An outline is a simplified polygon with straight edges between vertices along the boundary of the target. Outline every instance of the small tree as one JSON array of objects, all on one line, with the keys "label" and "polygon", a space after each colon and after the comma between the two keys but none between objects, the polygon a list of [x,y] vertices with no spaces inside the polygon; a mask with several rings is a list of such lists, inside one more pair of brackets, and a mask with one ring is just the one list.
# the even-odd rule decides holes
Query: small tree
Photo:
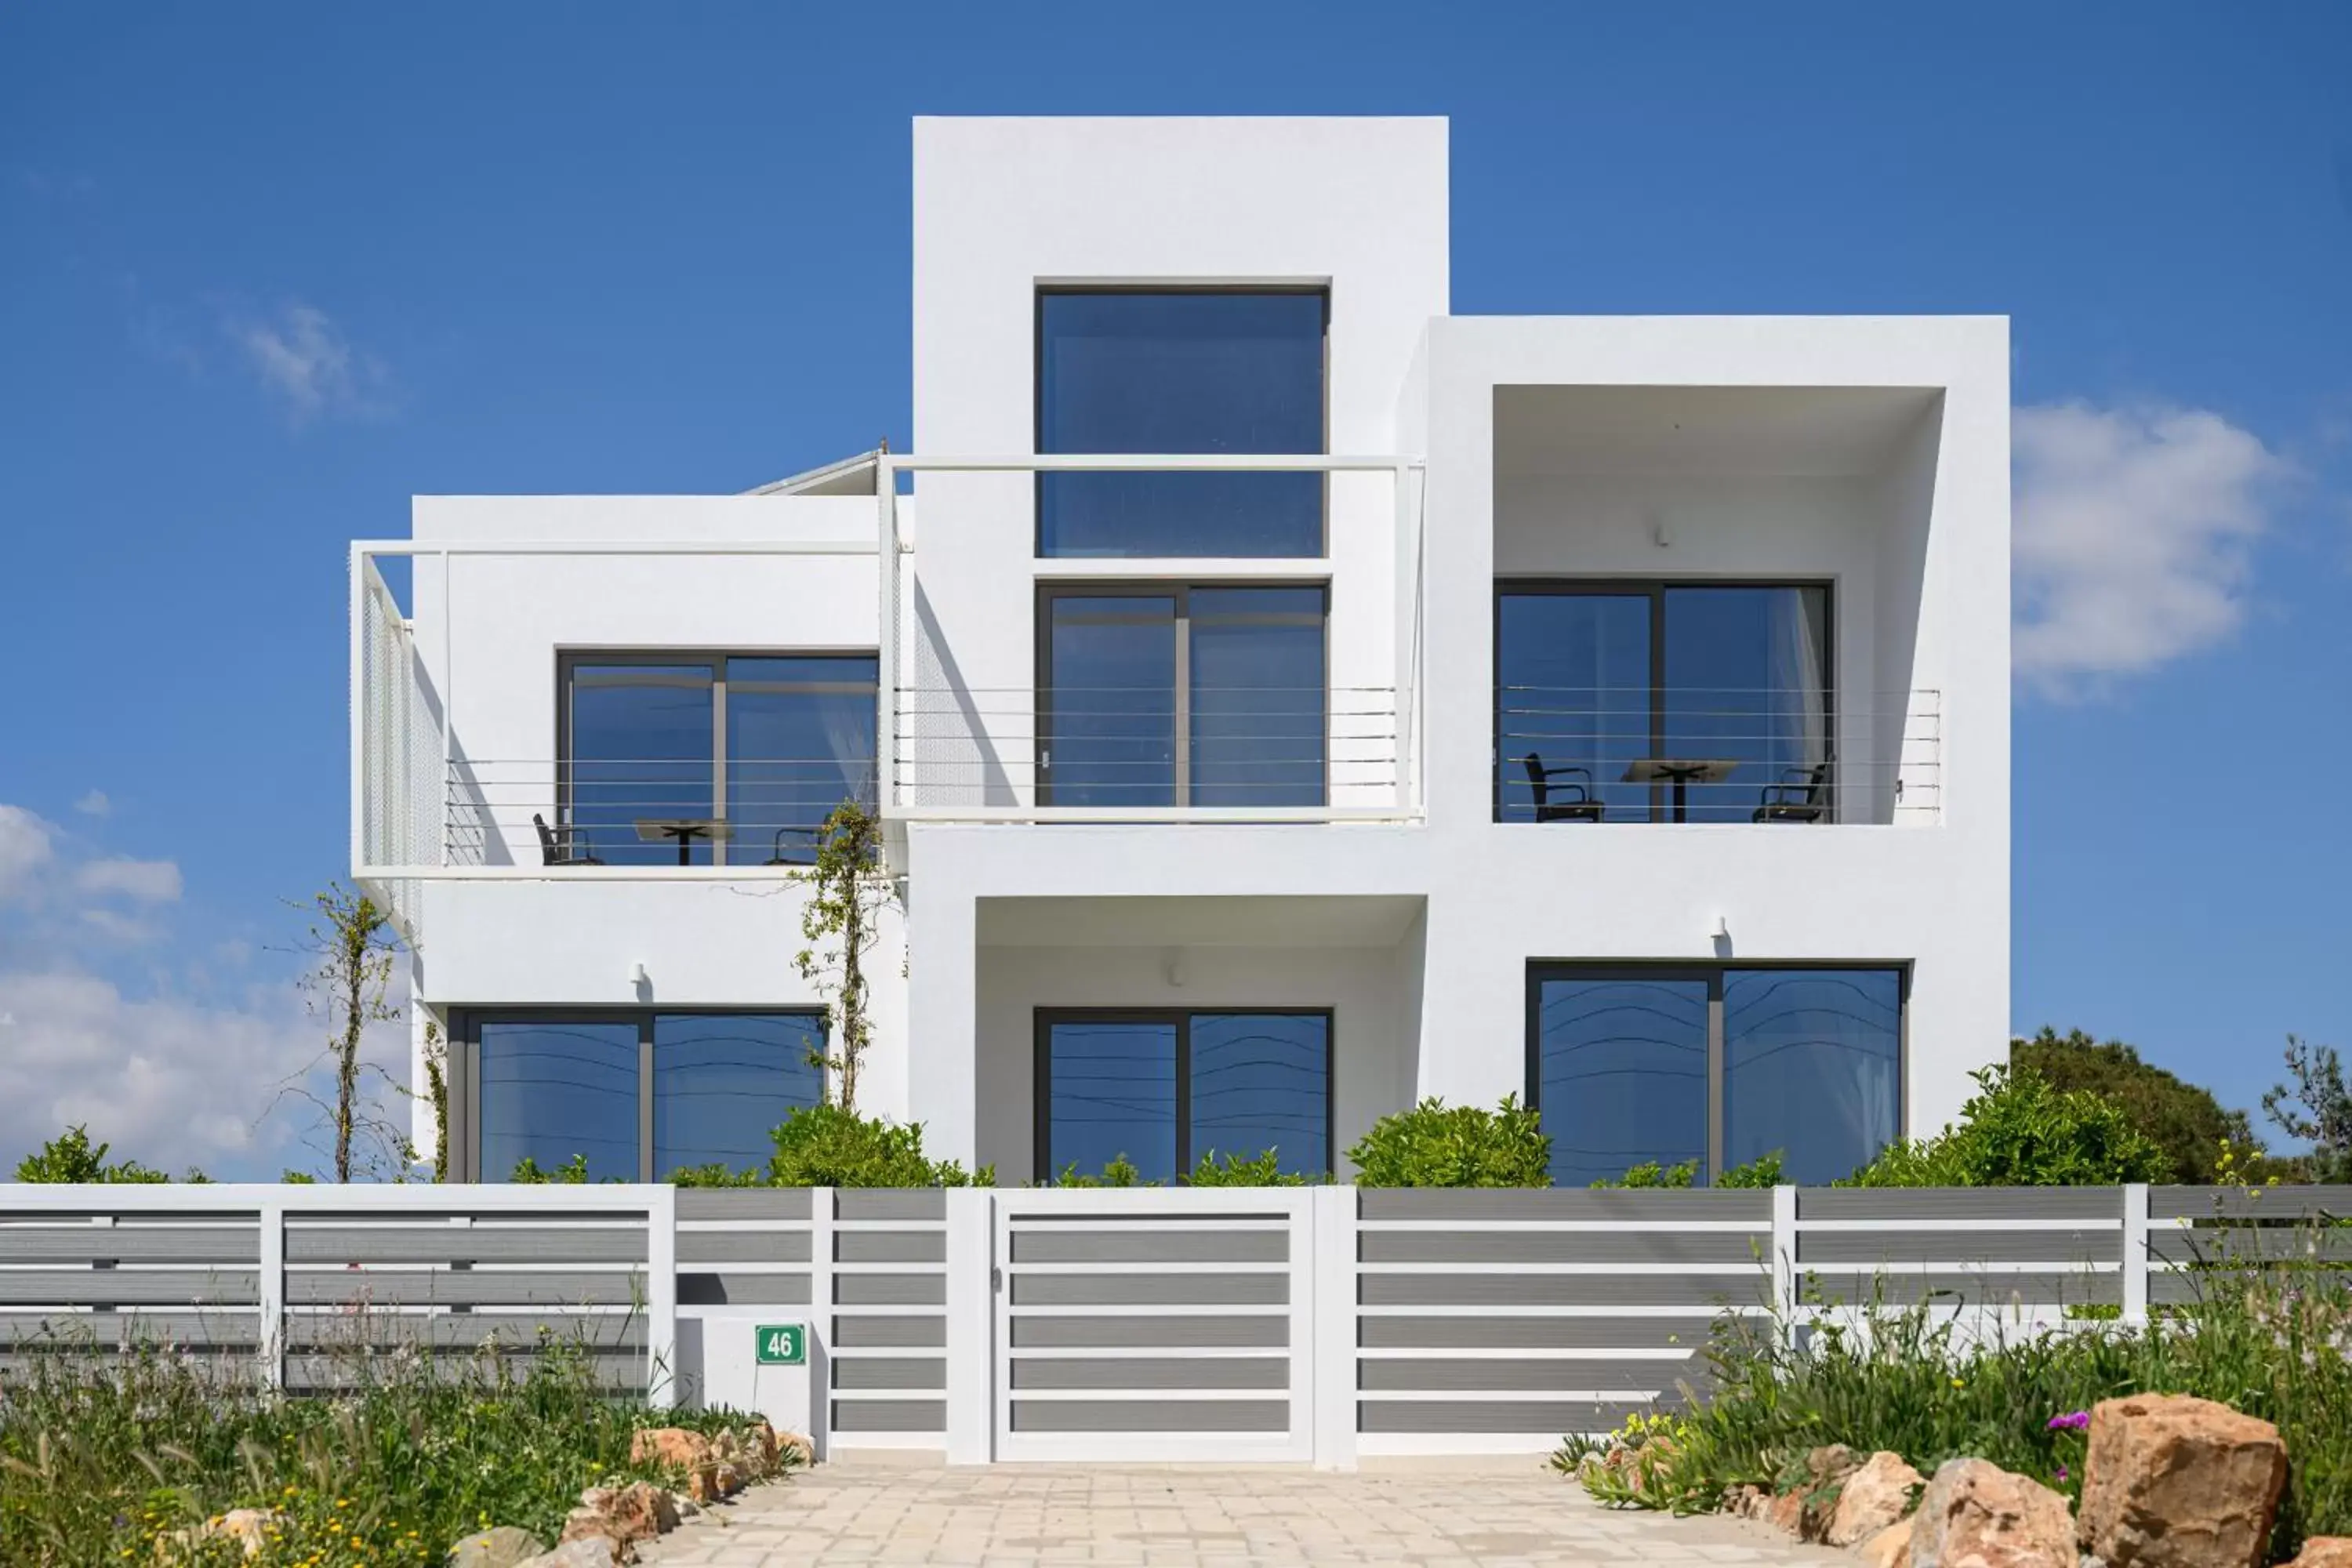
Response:
[{"label": "small tree", "polygon": [[[172,1179],[164,1173],[129,1160],[109,1163],[110,1143],[91,1142],[84,1125],[77,1124],[19,1162],[14,1179],[25,1184],[163,1184]],[[190,1171],[189,1180],[203,1181],[201,1173]]]},{"label": "small tree", "polygon": [[2290,1136],[2312,1143],[2308,1163],[2311,1179],[2322,1183],[2352,1181],[2352,1091],[2347,1089],[2337,1049],[2330,1046],[2312,1046],[2290,1034],[2284,1057],[2292,1082],[2278,1084],[2265,1094],[2262,1104],[2268,1118]]},{"label": "small tree", "polygon": [[[300,983],[312,1014],[329,1022],[326,1047],[299,1074],[282,1082],[272,1106],[289,1100],[304,1101],[317,1112],[320,1123],[305,1139],[322,1138],[337,1183],[350,1183],[356,1174],[404,1174],[415,1157],[413,1142],[370,1087],[403,1095],[410,1091],[378,1066],[362,1059],[361,1047],[369,1025],[399,1021],[402,1012],[386,999],[399,946],[387,911],[368,897],[332,884],[311,900],[312,921],[302,945],[314,963]],[[331,1100],[312,1089],[310,1081],[323,1071],[332,1076]]]},{"label": "small tree", "polygon": [[795,956],[800,975],[815,983],[830,1003],[834,1028],[829,1050],[813,1054],[813,1060],[825,1070],[827,1104],[855,1110],[860,1061],[870,1041],[869,987],[864,965],[878,934],[881,914],[898,904],[897,889],[881,856],[881,826],[878,817],[856,800],[845,800],[830,814],[818,832],[815,862],[803,878],[813,890],[802,913],[803,936],[811,944]]}]

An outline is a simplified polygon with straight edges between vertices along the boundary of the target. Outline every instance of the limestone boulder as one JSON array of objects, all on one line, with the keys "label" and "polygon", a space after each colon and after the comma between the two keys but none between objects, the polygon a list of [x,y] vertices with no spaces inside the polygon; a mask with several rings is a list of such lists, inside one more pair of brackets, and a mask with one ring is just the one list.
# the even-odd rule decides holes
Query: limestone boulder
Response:
[{"label": "limestone boulder", "polygon": [[2287,1474],[2287,1455],[2275,1426],[2221,1404],[2188,1395],[2143,1394],[2103,1401],[2091,1409],[2078,1533],[2081,1548],[2113,1568],[2257,1568],[2263,1561]]},{"label": "limestone boulder", "polygon": [[1842,1547],[1855,1546],[1877,1535],[1906,1518],[1925,1479],[1900,1456],[1890,1451],[1877,1451],[1844,1479],[1822,1538],[1827,1545]]},{"label": "limestone boulder", "polygon": [[2352,1537],[2313,1537],[2305,1539],[2300,1552],[2286,1568],[2352,1568]]},{"label": "limestone boulder", "polygon": [[1869,1568],[1906,1568],[1909,1561],[1914,1523],[1912,1519],[1906,1518],[1874,1533],[1856,1547],[1856,1553]]},{"label": "limestone boulder", "polygon": [[2064,1497],[2031,1479],[2004,1470],[1981,1458],[1958,1458],[1941,1465],[1928,1482],[1912,1522],[1907,1568],[2076,1568],[2075,1527]]},{"label": "limestone boulder", "polygon": [[501,1526],[465,1537],[454,1544],[445,1559],[445,1568],[510,1568],[546,1552],[546,1545],[526,1531],[511,1526]]}]

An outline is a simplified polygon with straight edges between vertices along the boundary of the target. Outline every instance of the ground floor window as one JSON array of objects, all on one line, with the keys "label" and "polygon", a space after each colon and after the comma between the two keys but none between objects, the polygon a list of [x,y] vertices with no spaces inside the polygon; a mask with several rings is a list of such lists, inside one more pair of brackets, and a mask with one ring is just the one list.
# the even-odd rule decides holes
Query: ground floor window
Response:
[{"label": "ground floor window", "polygon": [[452,1081],[460,1087],[452,1117],[453,1142],[471,1155],[471,1179],[503,1182],[526,1158],[548,1171],[583,1158],[590,1181],[663,1179],[682,1167],[718,1163],[738,1171],[763,1166],[772,1152],[772,1131],[792,1108],[821,1102],[826,1026],[822,1011],[601,1010],[478,1011],[459,1015],[453,1034],[464,1057]]},{"label": "ground floor window", "polygon": [[1037,1017],[1035,1174],[1044,1181],[1072,1166],[1090,1175],[1123,1156],[1147,1182],[1168,1183],[1209,1155],[1253,1158],[1272,1149],[1284,1172],[1319,1176],[1331,1169],[1332,1044],[1330,1014],[1326,1010],[1093,1010],[1041,1012]]},{"label": "ground floor window", "polygon": [[1547,963],[1529,967],[1528,1093],[1551,1139],[1552,1180],[1564,1187],[1617,1179],[1635,1165],[1696,1163],[1698,1182],[1778,1152],[1788,1181],[1816,1185],[1845,1176],[1874,1156],[1900,1130],[1905,972],[1898,967],[1601,966]]}]

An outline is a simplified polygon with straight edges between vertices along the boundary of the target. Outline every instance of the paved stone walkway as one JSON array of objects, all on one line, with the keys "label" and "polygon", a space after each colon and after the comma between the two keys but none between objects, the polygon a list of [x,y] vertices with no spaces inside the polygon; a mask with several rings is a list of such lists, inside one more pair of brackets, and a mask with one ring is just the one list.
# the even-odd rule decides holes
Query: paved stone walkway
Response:
[{"label": "paved stone walkway", "polygon": [[759,1487],[688,1523],[643,1553],[648,1568],[791,1568],[931,1563],[1018,1568],[1096,1563],[1141,1568],[1277,1568],[1368,1563],[1479,1568],[1549,1565],[1853,1565],[1851,1556],[1797,1544],[1743,1521],[1601,1510],[1568,1481],[1533,1465],[1344,1475],[1273,1468],[1028,1466],[916,1468],[853,1463],[824,1466],[783,1483]]}]

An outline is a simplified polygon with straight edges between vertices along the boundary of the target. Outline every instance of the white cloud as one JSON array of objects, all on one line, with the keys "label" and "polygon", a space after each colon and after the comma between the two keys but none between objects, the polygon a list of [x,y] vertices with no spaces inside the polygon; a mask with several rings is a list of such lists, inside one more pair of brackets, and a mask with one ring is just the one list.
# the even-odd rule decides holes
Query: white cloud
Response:
[{"label": "white cloud", "polygon": [[52,829],[40,816],[24,808],[0,803],[0,902],[28,894],[37,878],[47,869],[53,858]]},{"label": "white cloud", "polygon": [[134,998],[103,978],[74,972],[0,974],[0,1012],[14,1017],[0,1058],[0,1172],[71,1124],[87,1124],[93,1138],[112,1142],[114,1153],[177,1173],[192,1163],[218,1175],[226,1164],[265,1178],[275,1174],[274,1157],[294,1130],[277,1119],[255,1132],[279,1080],[302,1070],[317,1053],[322,1037],[291,986],[249,994],[235,1005],[209,1005],[176,995]]},{"label": "white cloud", "polygon": [[2074,693],[2109,678],[2141,673],[2226,639],[2244,619],[2251,584],[2252,545],[2269,528],[2274,498],[2296,469],[2253,434],[2209,411],[2158,406],[2103,409],[2079,403],[2018,408],[2012,417],[2016,492],[2012,549],[2016,595],[2013,658],[2018,673],[2053,695]]},{"label": "white cloud", "polygon": [[111,803],[109,796],[102,791],[93,788],[74,802],[72,809],[82,815],[101,818],[110,816]]},{"label": "white cloud", "polygon": [[176,902],[184,890],[181,872],[174,862],[168,860],[142,860],[114,857],[85,862],[75,872],[75,885],[85,893],[120,896],[135,902],[152,904]]},{"label": "white cloud", "polygon": [[387,377],[383,363],[352,345],[341,328],[323,311],[299,302],[284,305],[273,319],[237,319],[226,323],[230,337],[262,384],[282,400],[297,424],[332,415],[363,416],[378,411]]}]

